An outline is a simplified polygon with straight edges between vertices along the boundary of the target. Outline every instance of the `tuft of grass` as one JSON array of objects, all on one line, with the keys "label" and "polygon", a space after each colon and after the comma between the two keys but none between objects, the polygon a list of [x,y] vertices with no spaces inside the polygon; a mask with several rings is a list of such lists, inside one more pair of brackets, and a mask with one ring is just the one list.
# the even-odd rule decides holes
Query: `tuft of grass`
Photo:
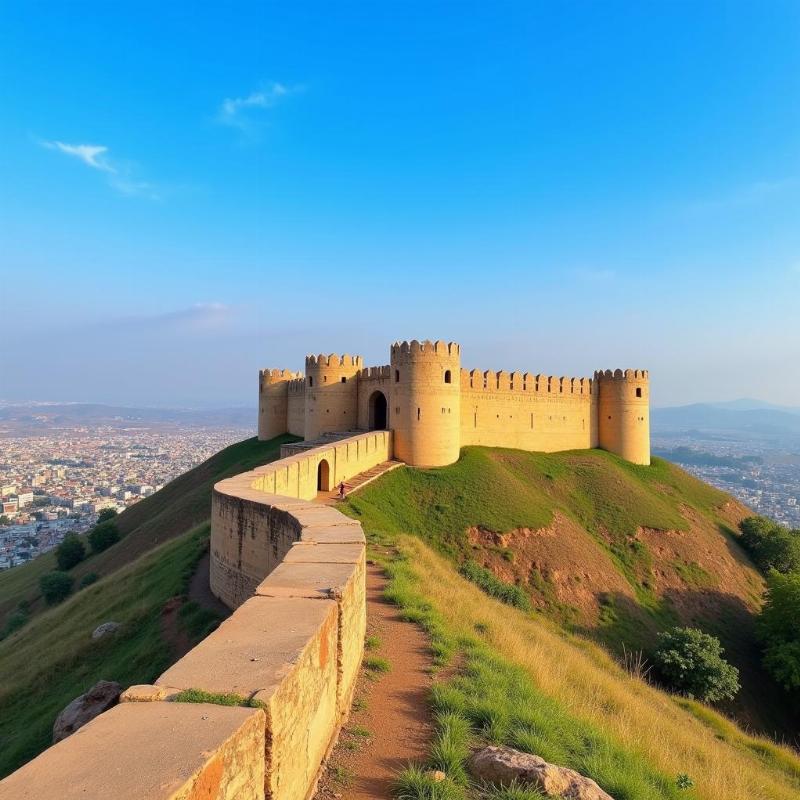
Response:
[{"label": "tuft of grass", "polygon": [[469,746],[472,734],[469,721],[458,713],[450,712],[438,712],[435,718],[436,735],[430,749],[429,762],[432,769],[444,772],[448,778],[460,785],[465,785],[468,780],[466,762],[470,754]]},{"label": "tuft of grass", "polygon": [[472,560],[468,560],[461,566],[460,571],[463,576],[477,585],[488,594],[504,603],[526,611],[531,611],[531,605],[529,597],[521,587],[512,584],[508,584],[495,576],[491,571],[479,565]]},{"label": "tuft of grass", "polygon": [[515,780],[509,784],[504,786],[485,785],[481,788],[480,793],[481,800],[546,800],[546,796],[534,789],[524,786]]},{"label": "tuft of grass", "polygon": [[362,738],[372,738],[372,733],[368,729],[363,726],[357,725],[353,725],[347,729],[349,733],[355,736]]},{"label": "tuft of grass", "polygon": [[225,706],[232,706],[256,708],[265,708],[265,704],[261,701],[251,698],[249,699],[235,693],[216,693],[198,689],[190,689],[179,692],[172,700],[173,702],[188,703],[202,703]]},{"label": "tuft of grass", "polygon": [[427,770],[418,765],[410,765],[398,775],[394,787],[394,795],[397,800],[466,800],[465,789],[448,778],[443,781],[436,781],[429,775]]},{"label": "tuft of grass", "polygon": [[381,647],[381,641],[379,637],[374,635],[366,636],[365,643],[365,650],[375,650]]},{"label": "tuft of grass", "polygon": [[386,658],[375,656],[366,656],[363,661],[364,668],[370,672],[377,674],[382,673],[388,673],[391,669],[391,664]]},{"label": "tuft of grass", "polygon": [[352,771],[341,765],[335,765],[331,770],[331,774],[334,781],[344,787],[348,786],[352,783],[353,777]]}]

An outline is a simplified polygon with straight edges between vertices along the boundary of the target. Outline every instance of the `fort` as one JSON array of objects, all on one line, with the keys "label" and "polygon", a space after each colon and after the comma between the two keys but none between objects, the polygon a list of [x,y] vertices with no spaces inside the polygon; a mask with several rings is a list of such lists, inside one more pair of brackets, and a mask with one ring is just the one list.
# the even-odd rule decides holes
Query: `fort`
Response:
[{"label": "fort", "polygon": [[646,370],[595,371],[593,378],[571,378],[519,372],[467,370],[462,368],[460,346],[452,342],[411,340],[392,344],[388,366],[364,367],[361,355],[308,355],[305,361],[305,375],[282,369],[264,369],[259,372],[259,439],[266,440],[287,432],[311,442],[326,433],[390,429],[393,433],[395,458],[412,466],[425,467],[445,466],[457,460],[462,446],[477,445],[549,452],[600,447],[636,464],[650,464],[649,409],[649,376]]}]

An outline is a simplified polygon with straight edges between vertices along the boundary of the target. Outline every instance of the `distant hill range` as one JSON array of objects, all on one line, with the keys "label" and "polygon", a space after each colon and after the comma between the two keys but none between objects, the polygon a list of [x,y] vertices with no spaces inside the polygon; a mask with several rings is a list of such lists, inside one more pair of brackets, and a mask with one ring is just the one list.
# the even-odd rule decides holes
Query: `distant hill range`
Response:
[{"label": "distant hill range", "polygon": [[715,403],[700,403],[682,406],[651,409],[651,425],[654,433],[663,433],[674,431],[700,430],[734,432],[756,434],[800,434],[800,407],[783,407],[756,400],[742,399],[734,401]]},{"label": "distant hill range", "polygon": [[28,403],[0,405],[0,426],[17,431],[46,429],[56,427],[69,427],[79,425],[100,425],[123,428],[132,426],[163,427],[173,426],[254,428],[256,424],[256,409],[247,407],[212,409],[188,409],[142,408],[83,403]]}]

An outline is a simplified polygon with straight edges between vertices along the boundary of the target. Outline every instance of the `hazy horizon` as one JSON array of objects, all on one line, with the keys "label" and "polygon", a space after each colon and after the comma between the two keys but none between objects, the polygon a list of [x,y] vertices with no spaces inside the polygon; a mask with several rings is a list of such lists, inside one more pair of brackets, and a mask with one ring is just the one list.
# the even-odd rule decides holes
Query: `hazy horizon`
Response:
[{"label": "hazy horizon", "polygon": [[407,3],[400,6],[278,7],[241,3],[235,12],[182,2],[169,3],[52,5],[8,4],[0,11],[0,99],[0,274],[6,291],[0,329],[3,369],[0,396],[11,401],[45,399],[133,405],[212,406],[255,404],[259,367],[302,368],[306,352],[359,352],[368,364],[385,364],[394,339],[451,339],[461,343],[463,367],[583,376],[604,368],[649,368],[654,407],[755,397],[780,405],[800,406],[800,334],[796,322],[800,281],[800,5],[777,1],[766,11],[747,3],[458,6]]}]

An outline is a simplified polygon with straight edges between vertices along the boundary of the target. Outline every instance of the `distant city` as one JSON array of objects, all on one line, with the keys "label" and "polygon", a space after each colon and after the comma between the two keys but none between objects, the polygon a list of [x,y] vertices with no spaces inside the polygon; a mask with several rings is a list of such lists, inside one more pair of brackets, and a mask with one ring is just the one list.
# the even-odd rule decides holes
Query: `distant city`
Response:
[{"label": "distant city", "polygon": [[[255,413],[250,408],[208,411],[176,411],[98,406],[45,404],[33,406],[0,406],[0,571],[14,567],[56,547],[68,533],[83,533],[92,527],[104,507],[121,511],[158,491],[161,487],[230,444],[254,435]],[[694,475],[734,496],[756,513],[768,516],[788,527],[800,528],[800,411],[698,405],[652,411],[652,453],[676,463]]]},{"label": "distant city", "polygon": [[187,412],[158,412],[156,420],[141,421],[142,414],[132,409],[126,414],[96,410],[91,414],[64,414],[64,407],[38,407],[35,414],[0,412],[0,570],[12,568],[56,547],[68,533],[83,533],[93,526],[101,509],[113,508],[120,512],[157,491],[164,485],[230,444],[253,435],[253,426],[214,424],[200,415],[187,420]]}]

